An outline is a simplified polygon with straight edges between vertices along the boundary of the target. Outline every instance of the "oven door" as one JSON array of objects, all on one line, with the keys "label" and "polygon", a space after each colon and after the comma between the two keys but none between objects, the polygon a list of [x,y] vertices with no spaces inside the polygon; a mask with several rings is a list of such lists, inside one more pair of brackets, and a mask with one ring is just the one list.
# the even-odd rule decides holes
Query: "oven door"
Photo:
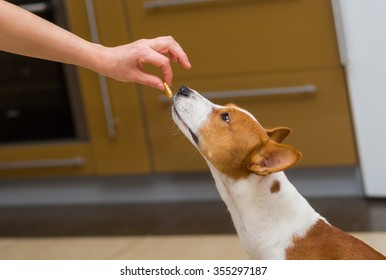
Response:
[{"label": "oven door", "polygon": [[[74,68],[59,63],[15,55],[0,51],[0,144],[76,139],[86,139],[83,113],[78,110],[82,109],[76,74]],[[66,15],[61,15],[64,9],[60,9],[60,1],[46,1],[20,0],[11,2],[59,25],[66,25],[63,21]]]}]

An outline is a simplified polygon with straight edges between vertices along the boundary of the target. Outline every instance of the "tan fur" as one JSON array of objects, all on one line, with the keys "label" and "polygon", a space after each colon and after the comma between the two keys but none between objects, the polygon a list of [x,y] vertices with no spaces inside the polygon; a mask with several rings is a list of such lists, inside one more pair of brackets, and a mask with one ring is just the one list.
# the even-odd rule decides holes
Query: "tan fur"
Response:
[{"label": "tan fur", "polygon": [[292,130],[290,128],[284,127],[276,127],[278,128],[266,129],[266,131],[271,140],[276,141],[274,142],[280,143],[290,134]]},{"label": "tan fur", "polygon": [[[233,103],[231,107],[227,107],[213,111],[206,125],[202,126],[199,133],[201,136],[201,153],[221,172],[235,179],[247,177],[251,171],[260,175],[267,175],[277,171],[286,169],[296,164],[301,159],[301,154],[294,148],[287,145],[276,143],[274,140],[281,141],[290,133],[290,129],[281,127],[275,129],[265,130],[247,115],[240,111],[235,109]],[[230,123],[229,124],[220,119],[223,113],[229,114]]]},{"label": "tan fur", "polygon": [[281,185],[279,181],[278,180],[274,180],[270,189],[270,191],[273,195],[273,193],[278,193],[280,191]]},{"label": "tan fur", "polygon": [[[201,144],[201,153],[221,172],[232,178],[237,179],[247,177],[250,173],[247,166],[247,160],[254,149],[262,144],[261,139],[269,139],[264,129],[263,129],[247,115],[231,107],[222,109],[214,110],[211,115],[209,120],[202,126],[199,133]],[[228,113],[230,120],[229,124],[221,119],[221,113]]]},{"label": "tan fur", "polygon": [[300,152],[294,148],[290,146],[282,144],[277,143],[271,140],[267,140],[264,144],[259,146],[251,155],[248,166],[249,170],[259,175],[265,176],[273,173],[285,170],[293,166],[300,160],[301,156]]},{"label": "tan fur", "polygon": [[294,237],[293,246],[286,250],[286,259],[299,260],[339,260],[343,259],[348,260],[386,260],[386,257],[381,254],[366,244],[354,237],[326,223],[324,220],[320,219],[307,233],[305,237],[301,238]]}]

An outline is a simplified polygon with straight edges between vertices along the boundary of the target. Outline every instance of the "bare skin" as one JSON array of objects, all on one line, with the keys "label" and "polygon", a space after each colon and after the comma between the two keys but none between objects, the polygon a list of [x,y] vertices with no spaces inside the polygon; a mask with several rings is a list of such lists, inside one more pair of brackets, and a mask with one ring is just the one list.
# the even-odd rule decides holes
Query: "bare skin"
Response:
[{"label": "bare skin", "polygon": [[170,61],[177,62],[187,70],[191,67],[188,57],[179,44],[170,36],[159,37],[152,39],[143,39],[124,45],[113,47],[107,47],[87,41],[60,27],[16,6],[5,1],[0,0],[0,50],[7,52],[80,66],[117,80],[125,82],[135,82],[162,90],[164,86],[161,78],[143,71],[143,64],[151,64],[161,69],[164,81],[171,85],[173,80],[173,73]]}]

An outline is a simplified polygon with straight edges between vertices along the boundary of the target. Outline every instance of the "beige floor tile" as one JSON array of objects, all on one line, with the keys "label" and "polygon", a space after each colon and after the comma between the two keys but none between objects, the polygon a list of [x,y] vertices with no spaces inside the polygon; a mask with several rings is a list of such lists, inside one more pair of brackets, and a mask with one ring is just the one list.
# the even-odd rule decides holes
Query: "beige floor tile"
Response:
[{"label": "beige floor tile", "polygon": [[[180,236],[150,236],[118,237],[94,237],[44,238],[8,238],[0,239],[0,259],[95,259],[208,259],[247,259],[249,258],[242,248],[237,235],[184,235]],[[386,232],[378,232],[364,233],[353,233],[353,235],[362,240],[382,253],[386,255]]]},{"label": "beige floor tile", "polygon": [[29,260],[38,259],[110,259],[128,245],[129,242],[136,242],[135,238],[128,239],[127,237],[73,237],[67,238],[19,238],[8,241],[7,245],[2,248],[0,246],[0,259],[6,259],[10,260],[25,259]]},{"label": "beige floor tile", "polygon": [[369,245],[384,255],[386,255],[386,232],[355,232],[350,234],[354,235],[356,237]]},{"label": "beige floor tile", "polygon": [[0,251],[8,247],[9,246],[11,246],[14,242],[15,241],[11,238],[0,238]]},{"label": "beige floor tile", "polygon": [[146,237],[134,244],[132,243],[123,250],[121,254],[115,256],[115,259],[248,259],[247,255],[241,247],[240,243],[236,235],[196,235],[192,236],[150,236]]}]

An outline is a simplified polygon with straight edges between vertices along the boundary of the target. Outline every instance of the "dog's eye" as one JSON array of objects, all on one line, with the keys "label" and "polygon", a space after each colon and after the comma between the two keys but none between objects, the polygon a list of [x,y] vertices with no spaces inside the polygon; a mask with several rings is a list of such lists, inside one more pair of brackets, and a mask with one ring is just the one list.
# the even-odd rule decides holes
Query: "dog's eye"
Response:
[{"label": "dog's eye", "polygon": [[222,113],[221,116],[222,120],[228,123],[229,123],[230,120],[229,115],[229,114],[225,112],[226,113]]}]

